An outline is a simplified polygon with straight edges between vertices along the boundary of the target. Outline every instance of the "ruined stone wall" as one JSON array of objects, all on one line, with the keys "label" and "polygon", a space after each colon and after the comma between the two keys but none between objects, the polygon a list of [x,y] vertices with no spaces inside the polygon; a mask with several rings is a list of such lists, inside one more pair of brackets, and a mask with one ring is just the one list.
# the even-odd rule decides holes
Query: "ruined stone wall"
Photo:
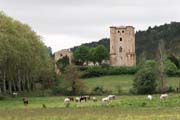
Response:
[{"label": "ruined stone wall", "polygon": [[61,50],[57,52],[54,53],[54,57],[55,61],[59,61],[57,60],[64,58],[62,57],[68,56],[69,60],[70,65],[71,64],[73,59],[73,53],[68,49],[64,49],[62,50]]}]

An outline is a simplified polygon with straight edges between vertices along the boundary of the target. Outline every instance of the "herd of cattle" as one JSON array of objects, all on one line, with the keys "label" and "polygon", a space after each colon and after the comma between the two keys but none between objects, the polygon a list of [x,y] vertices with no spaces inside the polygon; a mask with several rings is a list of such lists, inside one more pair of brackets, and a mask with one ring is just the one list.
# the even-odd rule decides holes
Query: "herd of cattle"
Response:
[{"label": "herd of cattle", "polygon": [[[84,96],[76,97],[68,97],[64,99],[64,103],[66,104],[74,101],[75,102],[79,102],[79,103],[88,101],[89,100],[93,100],[91,101],[96,102],[99,100],[94,96],[95,97],[91,97],[88,95]],[[102,102],[105,103],[116,99],[116,96],[114,95],[108,95],[108,96],[101,99]],[[168,98],[168,94],[161,94],[160,96],[160,100],[164,100]],[[27,106],[29,103],[29,101],[27,97],[25,97],[22,99],[25,106]],[[153,96],[152,95],[148,95],[147,98],[147,99],[151,101],[153,98]],[[46,108],[46,107],[43,103],[43,107]]]},{"label": "herd of cattle", "polygon": [[[83,96],[79,97],[74,97],[76,98],[72,97],[68,97],[64,99],[64,103],[70,103],[71,101],[80,102],[85,101],[86,103],[86,101],[91,99],[91,97],[89,96]],[[114,95],[108,95],[108,96],[101,99],[102,102],[108,102],[115,99],[117,97]],[[164,100],[168,98],[168,94],[161,94],[160,96],[160,100]],[[147,98],[147,99],[151,101],[153,98],[153,96],[152,95],[148,95]],[[97,98],[96,97],[92,97],[92,101],[96,102],[97,100]]]},{"label": "herd of cattle", "polygon": [[[74,97],[76,98],[72,97],[68,97],[64,99],[64,103],[68,103],[72,101],[78,102],[82,102],[82,101],[86,102],[87,100],[91,100],[95,102],[97,101],[97,98],[96,97],[92,97],[92,100],[90,96],[81,96],[79,97]],[[116,96],[114,95],[108,95],[107,97],[103,98],[102,97],[102,102],[107,102],[116,98]]]}]

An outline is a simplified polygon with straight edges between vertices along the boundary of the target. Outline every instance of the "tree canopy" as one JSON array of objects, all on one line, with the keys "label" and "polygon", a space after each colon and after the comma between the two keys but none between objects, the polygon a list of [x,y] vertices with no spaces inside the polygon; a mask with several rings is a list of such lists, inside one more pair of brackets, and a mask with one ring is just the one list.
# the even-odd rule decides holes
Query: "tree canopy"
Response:
[{"label": "tree canopy", "polygon": [[14,91],[20,91],[18,92],[33,90],[35,87],[35,83],[41,83],[46,87],[48,86],[50,82],[53,78],[53,63],[47,49],[41,39],[29,26],[11,18],[5,15],[4,13],[0,12],[0,92],[6,93],[7,92],[11,93]]}]

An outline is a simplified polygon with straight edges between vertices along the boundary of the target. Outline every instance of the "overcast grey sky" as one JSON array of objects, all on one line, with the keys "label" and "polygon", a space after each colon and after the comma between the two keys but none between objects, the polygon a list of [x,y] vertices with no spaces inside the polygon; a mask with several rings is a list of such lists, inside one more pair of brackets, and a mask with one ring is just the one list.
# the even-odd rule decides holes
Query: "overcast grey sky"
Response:
[{"label": "overcast grey sky", "polygon": [[24,23],[29,24],[38,34],[42,36],[44,42],[47,46],[51,46],[53,48],[53,52],[61,49],[73,47],[73,46],[93,41],[97,41],[102,38],[109,37],[109,26],[131,25],[135,27],[137,31],[138,30],[143,30],[148,28],[148,26],[160,25],[165,23],[169,23],[172,21],[180,21],[180,0],[0,0],[0,10],[5,12],[9,16],[13,17],[15,19],[19,20]]}]

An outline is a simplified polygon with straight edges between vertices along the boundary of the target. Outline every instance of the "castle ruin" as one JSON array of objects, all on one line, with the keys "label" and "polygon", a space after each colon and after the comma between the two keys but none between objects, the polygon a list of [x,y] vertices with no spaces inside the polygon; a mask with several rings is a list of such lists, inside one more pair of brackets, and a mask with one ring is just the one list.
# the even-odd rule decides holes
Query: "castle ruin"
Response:
[{"label": "castle ruin", "polygon": [[136,61],[135,46],[135,36],[134,27],[130,26],[122,26],[118,27],[114,26],[111,26],[110,29],[110,64],[113,66],[132,66],[136,65]]},{"label": "castle ruin", "polygon": [[[73,58],[73,52],[69,49],[65,49],[58,51],[54,53],[54,59],[56,63],[57,61],[62,59],[67,56],[69,59],[69,64],[72,64]],[[55,72],[60,75],[61,73],[60,68],[59,70],[56,64],[55,65]]]}]

